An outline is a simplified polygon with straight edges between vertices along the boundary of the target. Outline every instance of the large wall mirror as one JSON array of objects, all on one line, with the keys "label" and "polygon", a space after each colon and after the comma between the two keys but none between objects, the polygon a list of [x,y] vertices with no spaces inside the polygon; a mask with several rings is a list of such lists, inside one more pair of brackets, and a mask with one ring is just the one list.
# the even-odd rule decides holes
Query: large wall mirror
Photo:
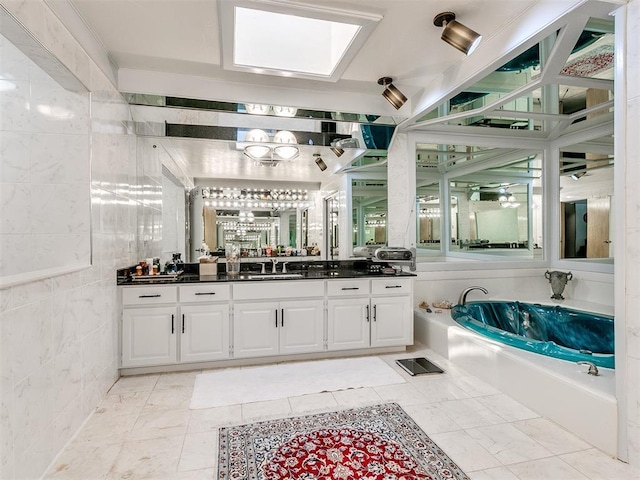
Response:
[{"label": "large wall mirror", "polygon": [[[418,253],[427,253],[427,251],[440,251],[442,238],[442,211],[440,201],[439,182],[427,179],[422,179],[418,178],[416,190],[416,218],[417,222],[416,229],[416,242]],[[456,223],[452,227],[451,238],[457,238]]]},{"label": "large wall mirror", "polygon": [[452,226],[451,251],[532,258],[542,258],[543,238],[542,207],[542,155],[537,153],[523,153],[512,152],[510,156],[521,157],[509,162],[469,174],[451,177],[449,182],[451,201],[450,221]]},{"label": "large wall mirror", "polygon": [[613,136],[606,136],[595,140],[562,148],[560,154],[560,227],[561,233],[560,258],[610,262],[614,256],[614,245],[612,241],[615,219],[612,213],[614,189],[613,172],[614,161],[613,152]]},{"label": "large wall mirror", "polygon": [[353,232],[352,241],[353,247],[372,245],[386,245],[387,241],[387,180],[357,180],[353,179],[351,183],[352,203],[352,214]]},{"label": "large wall mirror", "polygon": [[238,248],[241,257],[259,257],[278,254],[290,256],[304,256],[313,254],[309,244],[308,227],[309,210],[318,192],[300,188],[271,188],[264,184],[261,189],[257,186],[233,187],[209,186],[198,186],[192,191],[190,205],[191,217],[192,259],[208,251],[217,252],[221,256],[227,247],[232,244]]}]

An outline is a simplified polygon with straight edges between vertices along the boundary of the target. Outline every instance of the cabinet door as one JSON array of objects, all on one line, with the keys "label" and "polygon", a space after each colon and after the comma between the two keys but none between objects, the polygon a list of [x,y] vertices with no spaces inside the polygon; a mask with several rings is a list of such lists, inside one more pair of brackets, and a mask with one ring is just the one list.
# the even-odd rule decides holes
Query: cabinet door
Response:
[{"label": "cabinet door", "polygon": [[229,306],[225,304],[212,304],[196,306],[181,306],[180,344],[181,346],[180,355],[180,362],[194,362],[224,359],[229,357]]},{"label": "cabinet door", "polygon": [[371,346],[374,347],[409,345],[413,343],[413,322],[410,296],[399,296],[397,297],[378,297],[372,299]]},{"label": "cabinet door", "polygon": [[281,354],[291,354],[322,351],[324,347],[323,345],[324,333],[324,312],[322,300],[311,300],[309,301],[284,301],[280,303],[280,325],[279,330],[280,346],[279,350]]},{"label": "cabinet door", "polygon": [[348,349],[365,348],[369,347],[370,314],[369,307],[369,297],[364,298],[336,299],[328,299],[328,350],[341,350]]},{"label": "cabinet door", "polygon": [[150,366],[177,363],[177,319],[175,307],[148,307],[146,308],[137,308],[123,309],[122,363],[122,367]]},{"label": "cabinet door", "polygon": [[278,302],[263,302],[259,303],[235,304],[233,325],[234,353],[234,358],[266,356],[278,354],[280,314]]}]

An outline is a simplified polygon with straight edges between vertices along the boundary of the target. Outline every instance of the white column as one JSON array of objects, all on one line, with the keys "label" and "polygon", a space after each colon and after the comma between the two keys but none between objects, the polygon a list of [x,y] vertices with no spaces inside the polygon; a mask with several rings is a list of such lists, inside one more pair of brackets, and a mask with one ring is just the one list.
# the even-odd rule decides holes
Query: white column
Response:
[{"label": "white column", "polygon": [[415,144],[409,140],[409,135],[405,133],[395,134],[388,151],[387,177],[388,187],[388,196],[387,233],[388,245],[392,247],[416,247],[416,214],[415,210],[416,190]]}]

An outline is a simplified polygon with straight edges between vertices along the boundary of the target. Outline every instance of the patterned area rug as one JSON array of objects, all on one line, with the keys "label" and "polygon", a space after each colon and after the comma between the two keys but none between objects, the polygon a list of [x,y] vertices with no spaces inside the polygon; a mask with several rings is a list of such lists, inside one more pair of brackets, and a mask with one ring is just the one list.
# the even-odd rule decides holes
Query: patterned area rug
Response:
[{"label": "patterned area rug", "polygon": [[221,428],[219,440],[218,479],[281,480],[361,479],[366,480],[412,480],[416,479],[435,480],[469,480],[464,473],[415,423],[396,403],[385,404],[341,411],[296,417]]}]

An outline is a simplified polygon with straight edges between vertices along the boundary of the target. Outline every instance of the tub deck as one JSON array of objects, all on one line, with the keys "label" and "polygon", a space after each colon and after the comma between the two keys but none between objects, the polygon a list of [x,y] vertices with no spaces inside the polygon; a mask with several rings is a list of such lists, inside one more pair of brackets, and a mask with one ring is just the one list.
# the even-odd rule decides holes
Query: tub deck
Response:
[{"label": "tub deck", "polygon": [[462,327],[452,319],[449,311],[445,310],[441,313],[427,313],[422,309],[415,309],[414,314],[416,340],[481,378],[500,390],[516,399],[531,409],[557,423],[596,447],[613,456],[617,456],[617,403],[615,395],[615,370],[600,367],[600,376],[588,375],[584,366],[522,350],[494,341]]}]

